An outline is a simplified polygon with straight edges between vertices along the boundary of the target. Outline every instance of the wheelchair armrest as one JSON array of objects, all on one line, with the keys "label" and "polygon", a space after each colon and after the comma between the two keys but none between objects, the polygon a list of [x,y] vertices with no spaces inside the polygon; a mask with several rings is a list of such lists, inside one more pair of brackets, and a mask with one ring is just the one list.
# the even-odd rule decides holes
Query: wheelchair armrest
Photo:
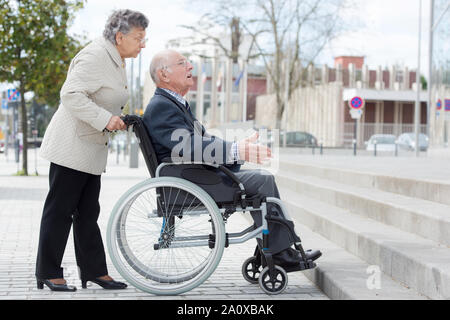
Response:
[{"label": "wheelchair armrest", "polygon": [[225,167],[226,166],[210,163],[190,161],[180,161],[172,162],[174,161],[170,158],[165,158],[161,164],[157,168],[155,176],[159,177],[160,170],[165,166],[176,165],[201,165],[213,167],[220,170],[232,180],[238,186],[241,191],[241,201],[245,201],[246,197],[246,192],[244,186],[238,178],[234,175],[232,171]]}]

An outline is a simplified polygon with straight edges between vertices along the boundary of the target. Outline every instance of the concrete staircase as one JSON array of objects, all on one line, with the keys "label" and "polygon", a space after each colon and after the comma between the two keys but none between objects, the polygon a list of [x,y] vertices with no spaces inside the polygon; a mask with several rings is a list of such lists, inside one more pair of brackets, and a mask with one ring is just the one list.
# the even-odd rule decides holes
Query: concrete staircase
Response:
[{"label": "concrete staircase", "polygon": [[450,183],[402,178],[391,175],[381,175],[321,166],[297,161],[282,160],[276,178],[282,200],[287,204],[291,217],[295,220],[297,232],[302,239],[305,249],[313,248],[322,250],[323,255],[318,261],[318,268],[305,272],[307,277],[318,285],[323,292],[333,299],[450,299],[450,196]]}]

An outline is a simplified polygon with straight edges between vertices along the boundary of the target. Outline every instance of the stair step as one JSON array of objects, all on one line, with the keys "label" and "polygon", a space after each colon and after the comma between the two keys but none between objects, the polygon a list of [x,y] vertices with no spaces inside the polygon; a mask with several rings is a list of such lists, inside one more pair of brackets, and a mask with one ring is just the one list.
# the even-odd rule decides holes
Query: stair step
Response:
[{"label": "stair step", "polygon": [[276,175],[276,180],[279,187],[295,191],[305,196],[325,202],[331,205],[345,209],[353,213],[376,220],[383,223],[446,245],[450,246],[450,206],[425,200],[414,198],[370,188],[354,186],[316,177],[290,172],[281,171]]},{"label": "stair step", "polygon": [[282,199],[288,207],[289,213],[296,223],[304,225],[328,239],[371,265],[378,265],[381,271],[403,284],[416,290],[420,293],[432,299],[450,299],[450,249],[438,243],[400,230],[365,217],[360,216],[343,209],[313,199],[286,188],[280,188]]},{"label": "stair step", "polygon": [[[330,299],[341,300],[423,300],[428,298],[394,280],[382,272],[377,273],[377,268],[368,264],[359,258],[333,243],[322,236],[312,231],[297,220],[295,223],[296,232],[301,237],[303,245],[306,249],[320,249],[323,255],[316,261],[317,267],[312,270],[303,271],[303,274],[328,296]],[[254,223],[249,215],[244,215],[250,223]],[[290,273],[287,277],[295,277],[295,273]]]},{"label": "stair step", "polygon": [[[337,182],[350,184],[355,186],[378,189],[384,191],[435,202],[450,205],[450,197],[447,196],[450,194],[450,183],[445,180],[430,179],[417,174],[408,178],[405,174],[401,177],[398,172],[391,172],[386,169],[375,172],[364,167],[352,169],[346,169],[330,166],[326,166],[322,163],[318,164],[312,164],[305,158],[295,160],[287,157],[283,157],[280,162],[280,170],[324,178]],[[407,171],[411,173],[411,168]]]}]

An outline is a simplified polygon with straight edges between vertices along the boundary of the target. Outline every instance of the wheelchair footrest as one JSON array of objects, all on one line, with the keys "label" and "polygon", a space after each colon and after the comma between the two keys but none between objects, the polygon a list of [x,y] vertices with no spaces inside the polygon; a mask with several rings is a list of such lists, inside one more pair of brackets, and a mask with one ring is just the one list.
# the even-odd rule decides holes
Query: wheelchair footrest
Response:
[{"label": "wheelchair footrest", "polygon": [[310,260],[306,261],[301,261],[298,266],[283,267],[287,273],[299,271],[302,271],[315,268],[317,266],[314,261]]},{"label": "wheelchair footrest", "polygon": [[[215,235],[213,234],[209,234],[209,238],[208,243],[210,249],[213,249],[215,245]],[[223,247],[228,248],[229,246],[229,235],[230,234],[226,233],[225,238],[225,246]]]}]

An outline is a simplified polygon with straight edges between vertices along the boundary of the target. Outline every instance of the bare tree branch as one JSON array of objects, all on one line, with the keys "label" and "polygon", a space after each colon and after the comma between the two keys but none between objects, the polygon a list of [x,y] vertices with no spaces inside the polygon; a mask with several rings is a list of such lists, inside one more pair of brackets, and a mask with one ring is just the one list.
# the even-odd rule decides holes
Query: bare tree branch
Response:
[{"label": "bare tree branch", "polygon": [[[208,11],[203,17],[203,21],[196,26],[183,26],[201,37],[213,42],[227,56],[232,58],[234,53],[229,50],[220,37],[213,32],[218,26],[227,27],[233,19],[239,19],[240,25],[249,42],[249,48],[244,52],[240,52],[240,58],[246,61],[258,58],[265,66],[268,80],[272,81],[277,103],[277,122],[280,122],[284,109],[285,72],[289,72],[288,97],[292,94],[294,90],[303,84],[303,80],[306,70],[302,66],[312,65],[328,43],[337,36],[343,25],[340,15],[341,11],[350,0],[248,0],[244,2],[235,0],[210,0]],[[283,67],[289,49],[290,59],[287,69]]]}]

